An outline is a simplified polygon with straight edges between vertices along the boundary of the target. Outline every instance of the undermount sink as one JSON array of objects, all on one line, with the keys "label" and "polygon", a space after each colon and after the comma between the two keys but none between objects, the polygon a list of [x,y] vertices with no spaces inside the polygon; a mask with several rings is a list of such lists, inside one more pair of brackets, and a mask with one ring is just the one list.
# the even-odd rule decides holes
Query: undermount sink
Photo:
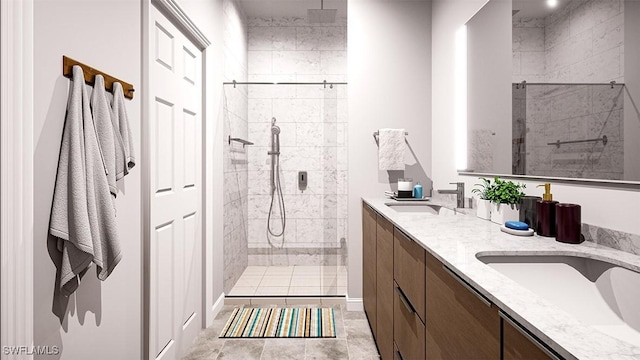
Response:
[{"label": "undermount sink", "polygon": [[458,213],[453,209],[446,208],[440,205],[420,203],[393,203],[385,203],[385,205],[398,212],[423,213],[437,215],[455,215]]},{"label": "undermount sink", "polygon": [[574,316],[580,321],[604,333],[627,342],[640,346],[640,273],[605,261],[576,256],[558,255],[484,255],[480,253],[475,256],[481,261]]}]

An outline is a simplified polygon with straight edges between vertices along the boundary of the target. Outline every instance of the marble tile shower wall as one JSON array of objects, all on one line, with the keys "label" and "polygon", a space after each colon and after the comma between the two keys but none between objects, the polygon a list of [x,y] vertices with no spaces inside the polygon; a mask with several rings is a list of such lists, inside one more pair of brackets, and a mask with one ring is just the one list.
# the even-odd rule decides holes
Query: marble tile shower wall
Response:
[{"label": "marble tile shower wall", "polygon": [[513,82],[565,82],[572,83],[624,81],[624,0],[573,0],[557,11],[543,18],[514,18],[512,43],[513,53]]},{"label": "marble tile shower wall", "polygon": [[[224,204],[223,208],[224,228],[224,279],[223,286],[226,294],[230,291],[247,266],[248,262],[248,247],[247,242],[248,224],[247,220],[248,212],[248,148],[243,148],[240,144],[234,143],[230,145],[225,144],[223,153],[224,159]],[[247,81],[247,32],[246,17],[240,7],[235,0],[225,0],[223,4],[224,18],[224,73],[225,81]],[[248,95],[247,86],[230,89],[225,86],[223,111],[224,135],[248,139]]]},{"label": "marble tile shower wall", "polygon": [[[280,86],[253,85],[248,88],[249,138],[257,144],[249,151],[249,265],[343,265],[346,258],[345,240],[347,231],[347,132],[346,85],[336,85],[332,88],[314,85]],[[337,23],[310,25],[302,18],[248,18],[248,81],[309,82],[343,82],[347,80],[346,19],[338,19]],[[272,249],[267,240],[266,229],[270,198],[270,160],[267,153],[270,142],[270,121],[274,116],[281,129],[281,175],[287,219],[283,250]],[[300,190],[297,184],[298,171],[308,171],[308,189]],[[274,242],[279,245],[282,239],[276,238]]]},{"label": "marble tile shower wall", "polygon": [[[568,177],[594,177],[606,179],[622,179],[624,170],[622,134],[623,130],[623,96],[621,87],[595,86],[540,86],[528,85],[526,91],[526,173],[534,175]],[[513,81],[580,83],[595,82],[624,81],[624,0],[573,0],[554,13],[544,18],[527,18],[513,19]],[[558,141],[582,140],[601,137],[606,134],[610,142],[606,145],[589,143],[566,145],[559,148],[546,144]],[[514,122],[519,119],[514,111]]]},{"label": "marble tile shower wall", "polygon": [[[624,144],[623,140],[624,116],[624,88],[620,86],[598,85],[594,86],[576,85],[554,86],[555,85],[539,86],[530,85],[526,87],[527,97],[527,119],[526,162],[527,174],[563,177],[580,177],[619,180],[624,178]],[[600,138],[604,135],[608,136],[607,144],[590,142],[562,145],[558,147],[547,143]]]},{"label": "marble tile shower wall", "polygon": [[611,81],[624,82],[624,0],[573,0],[558,11],[546,17],[545,22],[546,78],[548,82],[569,82],[573,83],[590,82],[607,82]]},{"label": "marble tile shower wall", "polygon": [[512,46],[513,58],[512,63],[513,67],[512,72],[512,83],[519,83],[525,80],[528,82],[544,82],[546,79],[546,64],[545,33],[545,23],[544,18],[513,18]]}]

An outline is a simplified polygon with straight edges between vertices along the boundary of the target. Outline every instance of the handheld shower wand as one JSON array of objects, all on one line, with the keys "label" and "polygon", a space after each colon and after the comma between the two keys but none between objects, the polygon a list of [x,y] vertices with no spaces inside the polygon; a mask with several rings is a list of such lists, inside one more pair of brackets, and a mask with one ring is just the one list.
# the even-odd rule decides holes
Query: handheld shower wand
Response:
[{"label": "handheld shower wand", "polygon": [[[283,236],[286,225],[286,218],[284,201],[279,172],[280,168],[279,161],[280,149],[279,136],[281,131],[279,126],[275,125],[276,121],[276,117],[273,117],[271,123],[271,150],[267,152],[271,157],[271,200],[267,222],[267,230],[269,235],[276,237]],[[272,230],[271,227],[271,217],[276,196],[278,197],[278,206],[281,216],[281,230],[279,233]],[[283,239],[282,246],[285,244]]]}]

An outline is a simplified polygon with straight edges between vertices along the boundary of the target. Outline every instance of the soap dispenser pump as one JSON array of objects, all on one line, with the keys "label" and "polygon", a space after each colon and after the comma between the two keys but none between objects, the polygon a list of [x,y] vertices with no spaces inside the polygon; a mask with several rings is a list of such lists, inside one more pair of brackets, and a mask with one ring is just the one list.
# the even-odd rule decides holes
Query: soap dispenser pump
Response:
[{"label": "soap dispenser pump", "polygon": [[538,185],[538,187],[544,186],[545,190],[542,200],[538,200],[536,205],[537,209],[537,222],[536,231],[539,236],[553,237],[556,235],[556,205],[558,202],[554,201],[550,191],[551,183],[546,183],[543,185]]}]

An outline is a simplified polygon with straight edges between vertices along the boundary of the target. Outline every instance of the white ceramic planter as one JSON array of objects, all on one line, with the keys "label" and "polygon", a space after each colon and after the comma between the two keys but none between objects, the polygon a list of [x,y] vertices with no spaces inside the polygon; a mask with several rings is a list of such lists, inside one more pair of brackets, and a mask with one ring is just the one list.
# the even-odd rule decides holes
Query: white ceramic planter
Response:
[{"label": "white ceramic planter", "polygon": [[491,216],[492,203],[489,200],[479,199],[477,201],[477,217],[488,220],[490,220]]},{"label": "white ceramic planter", "polygon": [[500,204],[491,203],[491,221],[495,223],[503,225],[507,221],[519,221],[519,210],[517,206],[518,205]]}]

